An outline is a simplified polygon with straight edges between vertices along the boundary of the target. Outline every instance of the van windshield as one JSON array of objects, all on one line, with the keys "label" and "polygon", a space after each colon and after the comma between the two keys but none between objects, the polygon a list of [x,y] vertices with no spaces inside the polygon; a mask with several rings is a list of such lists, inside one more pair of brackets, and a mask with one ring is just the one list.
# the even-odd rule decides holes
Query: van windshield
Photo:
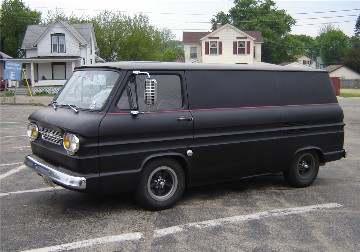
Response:
[{"label": "van windshield", "polygon": [[67,82],[64,87],[60,92],[55,98],[53,102],[55,104],[58,106],[72,106],[77,109],[82,109],[99,110],[103,107],[109,96],[114,87],[114,86],[120,75],[118,72],[102,70],[83,70],[81,71],[75,71],[71,77]]}]

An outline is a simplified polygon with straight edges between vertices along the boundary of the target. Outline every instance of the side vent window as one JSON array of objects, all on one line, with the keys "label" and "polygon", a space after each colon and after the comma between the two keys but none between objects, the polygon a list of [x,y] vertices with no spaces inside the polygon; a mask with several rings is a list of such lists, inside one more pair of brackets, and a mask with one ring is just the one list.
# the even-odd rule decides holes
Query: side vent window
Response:
[{"label": "side vent window", "polygon": [[138,109],[137,100],[136,89],[135,78],[133,75],[128,82],[117,104],[117,109],[124,110],[131,110]]}]

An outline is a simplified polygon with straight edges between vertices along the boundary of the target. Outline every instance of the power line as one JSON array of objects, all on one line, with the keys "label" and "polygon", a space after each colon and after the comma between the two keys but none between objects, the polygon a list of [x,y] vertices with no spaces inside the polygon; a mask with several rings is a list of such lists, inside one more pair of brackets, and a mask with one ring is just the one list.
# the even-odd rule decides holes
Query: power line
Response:
[{"label": "power line", "polygon": [[[347,21],[330,22],[317,23],[296,25],[297,24],[293,25],[299,27],[304,26],[311,26],[318,25],[329,24],[333,24],[348,23],[357,21],[355,20],[349,20]],[[190,28],[191,29],[187,28],[181,29],[179,28],[175,28],[177,29],[170,29],[173,30],[196,31],[204,31],[204,29]]]},{"label": "power line", "polygon": [[[306,19],[312,19],[310,20],[322,19],[337,18],[351,17],[355,17],[359,15],[343,15],[341,16],[335,16],[319,17],[315,17],[303,18]],[[294,19],[297,20],[301,20],[299,19]]]},{"label": "power line", "polygon": [[[342,15],[340,16],[335,16],[317,17],[313,17],[301,19],[295,19],[296,21],[307,20],[316,20],[325,19],[338,18],[355,17],[359,15]],[[184,23],[191,24],[211,24],[211,21],[192,21],[188,22],[186,22]],[[260,21],[262,22],[276,22],[281,20],[279,19],[261,19]],[[245,23],[260,22],[258,21],[260,20],[245,20],[243,21],[239,21],[239,23]],[[35,18],[30,18],[26,16],[20,17],[22,16],[16,16],[16,18],[25,19],[34,19],[38,20]],[[166,22],[166,24],[181,24],[180,22],[172,23]],[[349,22],[347,21],[342,21],[345,22]]]},{"label": "power line", "polygon": [[349,9],[351,10],[347,9],[349,10],[339,10],[323,11],[309,12],[295,13],[291,14],[294,15],[302,15],[317,14],[331,13],[342,12],[357,11],[359,11],[360,9]]},{"label": "power line", "polygon": [[[114,10],[123,13],[133,13],[146,14],[167,15],[176,15],[197,16],[214,16],[210,14],[198,13],[189,13],[169,12],[155,12],[143,11],[145,12],[137,11],[136,11]],[[61,7],[62,8],[56,7],[57,8],[49,7],[34,7],[35,9],[39,9],[60,10],[83,11],[89,11],[98,12],[107,11],[107,9],[93,9],[79,8],[75,9],[71,8],[67,8]],[[294,13],[290,15],[305,15],[318,14],[333,13],[344,12],[359,11],[360,9],[356,8],[355,9],[337,10],[324,11],[306,12]]]},{"label": "power line", "polygon": [[[211,14],[197,13],[188,13],[162,12],[153,12],[145,11],[146,12],[137,11],[139,12],[120,10],[114,10],[122,13],[130,13],[147,14],[166,15],[179,15],[198,16],[212,16]],[[81,11],[89,11],[98,12],[109,11],[106,9],[86,9],[80,8],[76,9],[64,8],[55,7],[57,8],[47,7],[33,7],[36,9],[43,9],[58,10],[62,10]]]},{"label": "power line", "polygon": [[297,25],[296,24],[293,26],[299,26],[297,27],[302,26],[310,26],[317,25],[328,24],[332,24],[347,23],[354,22],[357,20],[347,20],[349,21],[344,21],[332,22],[316,23],[311,24],[307,24]]}]

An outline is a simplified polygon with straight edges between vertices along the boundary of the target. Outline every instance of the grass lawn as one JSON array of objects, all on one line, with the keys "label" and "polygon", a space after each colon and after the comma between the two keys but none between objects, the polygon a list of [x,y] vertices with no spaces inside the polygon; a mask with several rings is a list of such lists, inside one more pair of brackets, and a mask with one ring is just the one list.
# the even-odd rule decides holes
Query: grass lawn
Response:
[{"label": "grass lawn", "polygon": [[340,96],[343,97],[347,98],[352,97],[360,97],[360,89],[341,89],[340,92]]}]

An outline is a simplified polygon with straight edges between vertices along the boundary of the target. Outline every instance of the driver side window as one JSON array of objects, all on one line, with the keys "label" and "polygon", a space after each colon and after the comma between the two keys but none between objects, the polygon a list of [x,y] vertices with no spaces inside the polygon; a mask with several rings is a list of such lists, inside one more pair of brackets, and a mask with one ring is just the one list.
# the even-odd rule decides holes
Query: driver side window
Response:
[{"label": "driver side window", "polygon": [[[154,106],[150,107],[150,111],[159,110],[172,110],[181,109],[183,105],[181,82],[180,76],[174,74],[160,75],[153,75],[152,73],[151,78],[156,79],[157,83],[158,91],[158,103]],[[146,78],[147,80],[147,75],[133,75],[129,79],[123,92],[119,100],[117,105],[117,109],[124,110],[130,110],[149,111],[149,107],[144,103],[144,83]]]}]

